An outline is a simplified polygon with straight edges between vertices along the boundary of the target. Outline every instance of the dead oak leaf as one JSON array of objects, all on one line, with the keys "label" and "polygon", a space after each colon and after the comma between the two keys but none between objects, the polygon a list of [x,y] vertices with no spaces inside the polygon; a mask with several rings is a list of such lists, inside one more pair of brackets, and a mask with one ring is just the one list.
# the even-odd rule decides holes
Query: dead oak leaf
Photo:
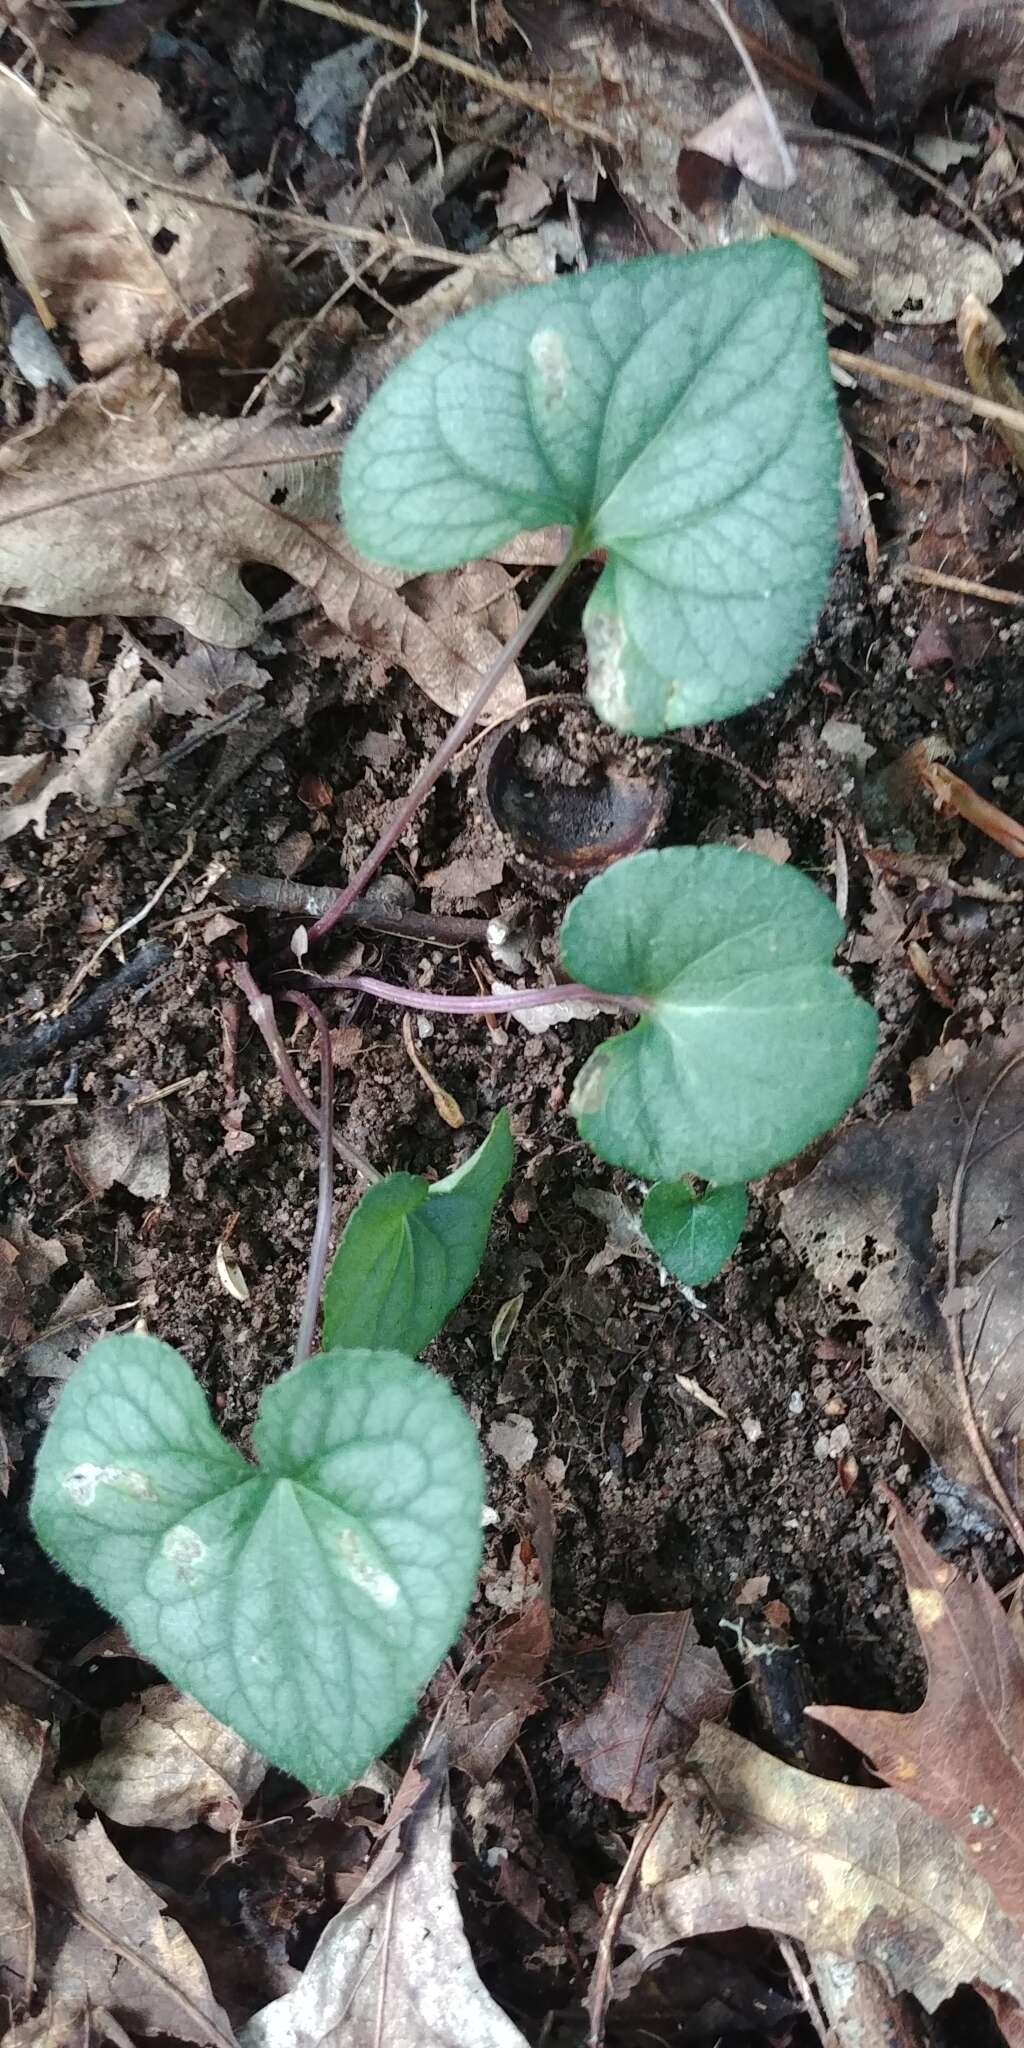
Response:
[{"label": "dead oak leaf", "polygon": [[969,1581],[931,1549],[905,1511],[893,1500],[896,1541],[908,1586],[911,1608],[928,1665],[928,1688],[924,1704],[911,1714],[812,1706],[807,1711],[862,1751],[882,1777],[958,1836],[1004,1911],[1024,1928],[1024,1652],[997,1597],[983,1579]]},{"label": "dead oak leaf", "polygon": [[247,1804],[265,1777],[266,1765],[254,1750],[196,1702],[167,1684],[144,1690],[139,1699],[102,1716],[100,1751],[80,1775],[83,1788],[94,1805],[118,1825],[180,1830],[200,1821],[225,1833],[237,1825]]},{"label": "dead oak leaf", "polygon": [[[64,47],[45,103],[24,79],[0,69],[0,235],[15,274],[75,336],[83,361],[95,376],[172,340],[196,350],[223,349],[230,335],[221,322],[215,334],[203,316],[213,307],[251,293],[260,263],[255,227],[243,217],[158,189],[149,178],[183,184],[178,159],[189,137],[151,82],[105,58]],[[223,158],[209,148],[194,179],[198,199],[236,197],[235,188]],[[137,165],[138,175],[88,151],[89,142]]]},{"label": "dead oak leaf", "polygon": [[994,1094],[977,1134],[964,1190],[958,1282],[963,1290],[963,1344],[974,1412],[991,1457],[1011,1499],[1021,1499],[1020,1447],[1024,1422],[1024,1067],[1008,1068],[1013,1056],[1024,1049],[1024,1031],[1019,1022],[1001,1037],[984,1039],[956,1074],[956,1083],[925,1093],[910,1111],[893,1114],[882,1125],[854,1124],[803,1182],[783,1198],[782,1225],[797,1253],[807,1260],[819,1283],[867,1325],[868,1371],[877,1391],[954,1479],[984,1489],[951,1372],[949,1340],[942,1307],[950,1193],[967,1132],[987,1088],[1005,1067],[1008,1077]]},{"label": "dead oak leaf", "polygon": [[23,1838],[26,1809],[43,1762],[46,1734],[44,1726],[21,1707],[5,1703],[0,1708],[0,1998],[8,2002],[11,2013],[27,2006],[32,1997],[35,1978],[36,1924],[32,1884]]},{"label": "dead oak leaf", "polygon": [[165,1913],[162,1899],[123,1861],[97,1818],[83,1823],[76,1810],[77,1789],[69,1779],[56,1783],[39,1780],[29,1802],[25,1839],[37,1896],[39,1973],[51,1997],[110,2011],[132,2036],[164,2035],[205,2048],[237,2048],[236,2035],[215,1999],[202,1960],[180,1926]]},{"label": "dead oak leaf", "polygon": [[423,1794],[401,1827],[401,1855],[393,1855],[394,1835],[386,1837],[384,1875],[375,1874],[374,1866],[343,1910],[327,1925],[295,1989],[259,2011],[241,2032],[241,2048],[323,2048],[326,2041],[344,2041],[345,2048],[408,2048],[429,2042],[432,2048],[526,2048],[524,2036],[493,2000],[478,1977],[462,1923],[452,1870],[451,1813],[443,1753],[436,1751],[422,1762]]},{"label": "dead oak leaf", "polygon": [[669,1758],[684,1755],[701,1721],[725,1717],[732,1701],[732,1688],[717,1652],[698,1643],[690,1610],[632,1616],[623,1621],[611,1637],[611,1679],[595,1706],[560,1732],[563,1755],[576,1764],[591,1790],[634,1813],[649,1809],[660,1774]]},{"label": "dead oak leaf", "polygon": [[[273,429],[184,414],[177,376],[142,358],[79,390],[45,423],[13,437],[0,452],[0,601],[64,616],[164,614],[215,647],[241,647],[258,633],[262,608],[242,583],[241,567],[254,561],[276,567],[312,592],[349,641],[405,669],[433,700],[452,713],[462,710],[520,613],[510,577],[496,562],[474,564],[450,577],[416,577],[405,594],[402,574],[368,563],[348,544],[337,518],[338,442],[322,429]],[[524,699],[522,682],[513,670],[487,711],[508,716]],[[552,536],[539,535],[527,559],[549,560]],[[269,465],[231,469],[266,452]],[[33,513],[33,504],[58,497],[64,502]],[[203,475],[170,473],[200,466],[210,471]]]},{"label": "dead oak leaf", "polygon": [[1024,52],[1024,19],[1020,7],[1001,0],[836,0],[841,32],[864,85],[883,119],[911,116],[931,96],[980,80],[997,79],[1004,65]]},{"label": "dead oak leaf", "polygon": [[[929,2012],[964,1982],[1003,1992],[1019,2005],[1024,1999],[1024,1938],[997,1903],[963,1846],[952,1834],[896,1791],[859,1788],[813,1777],[779,1761],[723,1727],[703,1727],[669,1812],[643,1858],[634,1905],[624,1921],[623,1934],[645,1956],[694,1935],[751,1927],[785,1935],[809,1949],[873,1965],[895,1991],[910,1991]],[[694,1856],[691,1777],[695,1767],[718,1811],[720,1825]]]}]

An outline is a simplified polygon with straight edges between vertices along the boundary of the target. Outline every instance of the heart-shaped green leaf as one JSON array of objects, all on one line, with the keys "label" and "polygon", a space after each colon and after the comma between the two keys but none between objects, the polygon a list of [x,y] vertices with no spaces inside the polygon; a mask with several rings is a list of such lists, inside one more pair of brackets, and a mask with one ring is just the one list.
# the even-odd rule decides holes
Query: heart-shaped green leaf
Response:
[{"label": "heart-shaped green leaf", "polygon": [[729,1185],[710,1189],[700,1198],[687,1181],[661,1181],[648,1192],[642,1214],[643,1229],[667,1271],[683,1285],[692,1288],[704,1286],[717,1276],[736,1248],[746,1220],[748,1205],[747,1189],[742,1185]]},{"label": "heart-shaped green leaf", "polygon": [[39,1454],[31,1512],[36,1534],[51,1556],[120,1620],[142,1655],[278,1765],[320,1791],[340,1790],[392,1741],[413,1712],[417,1694],[456,1635],[471,1596],[479,1559],[482,1468],[473,1426],[450,1388],[426,1368],[393,1352],[346,1352],[307,1360],[265,1391],[252,1439],[261,1463],[253,1467],[218,1434],[194,1375],[176,1350],[144,1336],[107,1337],[92,1348],[63,1390]]},{"label": "heart-shaped green leaf", "polygon": [[561,952],[569,976],[601,991],[637,996],[648,1006],[633,1029],[601,1045],[577,1076],[570,1105],[582,1136],[599,1156],[649,1179],[677,1180],[688,1174],[724,1185],[754,1179],[828,1129],[862,1089],[875,1048],[877,1027],[874,1013],[829,961],[844,931],[835,907],[804,875],[752,854],[713,846],[668,848],[623,859],[588,883],[569,909],[561,927]]},{"label": "heart-shaped green leaf", "polygon": [[613,726],[646,734],[728,716],[770,693],[782,682],[811,633],[825,596],[837,528],[840,442],[816,274],[807,256],[789,241],[770,240],[689,255],[650,257],[515,292],[446,324],[393,370],[367,406],[348,443],[342,470],[342,502],[349,537],[367,556],[413,571],[442,569],[486,553],[522,529],[567,523],[579,553],[604,550],[608,561],[585,610],[592,703]]},{"label": "heart-shaped green leaf", "polygon": [[482,1145],[452,1175],[432,1184],[422,1177],[396,1172],[368,1190],[349,1218],[326,1281],[323,1298],[324,1342],[329,1349],[353,1347],[391,1349],[417,1355],[427,1347],[472,1284],[483,1257],[492,1210],[512,1169],[514,1156],[507,1111],[501,1110]]}]

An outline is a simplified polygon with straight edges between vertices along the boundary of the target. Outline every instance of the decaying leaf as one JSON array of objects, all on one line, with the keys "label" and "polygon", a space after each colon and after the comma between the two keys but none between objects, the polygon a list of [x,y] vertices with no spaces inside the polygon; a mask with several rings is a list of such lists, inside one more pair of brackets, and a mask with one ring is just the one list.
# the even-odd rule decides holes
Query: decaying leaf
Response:
[{"label": "decaying leaf", "polygon": [[[988,1085],[1024,1044],[1024,1028],[1019,1027],[978,1047],[951,1086],[929,1092],[909,1112],[891,1115],[883,1125],[856,1124],[840,1138],[814,1172],[784,1198],[783,1223],[790,1240],[824,1287],[867,1324],[868,1368],[873,1384],[948,1472],[971,1485],[983,1486],[957,1399],[941,1302],[950,1190],[969,1124]],[[1024,1423],[1024,1070],[1018,1067],[992,1099],[975,1144],[964,1196],[959,1284],[964,1290],[963,1340],[975,1415],[998,1472],[1012,1500],[1020,1500],[1019,1444]]]},{"label": "decaying leaf", "polygon": [[83,1135],[69,1149],[77,1172],[94,1193],[103,1194],[117,1182],[134,1194],[150,1201],[163,1200],[170,1188],[170,1160],[166,1116],[161,1104],[150,1104],[133,1113],[129,1109],[103,1105],[94,1112]]},{"label": "decaying leaf", "polygon": [[936,93],[970,83],[995,79],[1008,61],[1024,53],[1024,18],[1019,7],[1004,0],[836,0],[842,34],[864,84],[883,118],[907,117]]},{"label": "decaying leaf", "polygon": [[145,1690],[138,1699],[102,1717],[100,1751],[80,1776],[84,1789],[94,1805],[119,1825],[179,1830],[200,1821],[226,1833],[236,1826],[244,1809],[266,1775],[266,1763],[243,1740],[193,1700],[167,1684]]},{"label": "decaying leaf", "polygon": [[684,1755],[700,1722],[725,1717],[732,1701],[732,1688],[717,1652],[698,1643],[691,1611],[630,1616],[616,1628],[610,1639],[612,1672],[608,1687],[593,1708],[560,1731],[561,1747],[595,1793],[613,1799],[630,1812],[647,1811],[667,1760]]},{"label": "decaying leaf", "polygon": [[874,1965],[893,1989],[912,1992],[930,2012],[962,1983],[976,1983],[1024,2001],[1024,1938],[999,1907],[964,1848],[951,1834],[894,1791],[857,1788],[810,1776],[778,1760],[725,1728],[706,1725],[689,1757],[718,1812],[718,1828],[695,1844],[691,1772],[682,1773],[670,1811],[644,1856],[635,1901],[623,1924],[623,1934],[644,1956],[696,1934],[759,1926],[810,1948]]},{"label": "decaying leaf", "polygon": [[[141,359],[78,391],[47,422],[12,437],[0,452],[0,600],[63,616],[163,614],[214,646],[237,647],[254,637],[261,622],[260,606],[241,581],[241,568],[252,561],[272,565],[312,591],[350,641],[404,668],[435,702],[453,713],[462,708],[520,613],[510,577],[497,563],[472,564],[451,578],[415,578],[405,598],[402,574],[367,563],[348,545],[336,519],[338,442],[319,429],[288,429],[185,415],[175,373]],[[524,701],[522,680],[512,671],[499,694],[498,713],[506,716]],[[288,450],[294,461],[223,472],[219,464]],[[135,485],[135,477],[206,464],[212,473]],[[540,535],[531,559],[547,560],[551,548]],[[55,496],[61,503],[32,516],[32,504]],[[148,702],[159,702],[159,685],[150,685]]]},{"label": "decaying leaf", "polygon": [[[0,843],[32,825],[38,837],[43,835],[50,807],[59,797],[67,796],[92,808],[101,809],[116,801],[125,769],[157,718],[160,704],[160,685],[140,680],[141,659],[134,649],[126,649],[112,668],[104,693],[102,712],[82,745],[55,762],[41,755],[37,774],[11,791],[11,801],[0,809]],[[0,532],[0,569],[2,565],[2,536]],[[0,479],[3,459],[0,453]]]},{"label": "decaying leaf", "polygon": [[23,1708],[5,1703],[0,1707],[0,2000],[9,2001],[7,2012],[16,2012],[27,2007],[32,1997],[35,1978],[36,1925],[32,1884],[23,1839],[26,1808],[42,1764],[46,1741],[44,1726]]},{"label": "decaying leaf", "polygon": [[238,2048],[232,2027],[214,1998],[203,1963],[179,1925],[165,1914],[161,1900],[121,1859],[98,1818],[83,1823],[76,1810],[76,1787],[67,1780],[54,1784],[38,1782],[29,1805],[25,1839],[38,1897],[38,1972],[52,1998],[110,2011],[132,2036],[165,2035],[206,2048]]},{"label": "decaying leaf", "polygon": [[998,1598],[983,1579],[969,1580],[932,1550],[904,1510],[893,1500],[896,1540],[907,1581],[912,1611],[928,1665],[928,1691],[923,1705],[911,1714],[811,1706],[808,1711],[866,1754],[877,1772],[960,1838],[977,1873],[985,1879],[1002,1909],[1024,1929],[1024,1651]]},{"label": "decaying leaf", "polygon": [[[752,95],[746,75],[705,0],[678,0],[659,8],[618,5],[581,5],[555,11],[536,0],[516,0],[515,14],[527,31],[535,60],[552,73],[554,97],[570,111],[600,124],[615,141],[616,157],[611,173],[652,246],[670,251],[762,236],[778,220],[829,249],[828,298],[879,320],[929,324],[953,320],[967,292],[987,304],[1003,288],[1000,264],[981,243],[947,228],[928,213],[908,213],[879,172],[848,147],[800,138],[788,143],[796,179],[784,166]],[[772,60],[771,97],[779,121],[805,130],[811,123],[817,60],[813,47],[794,36],[770,0],[744,0],[729,7],[733,19]],[[743,179],[708,178],[714,160],[737,168]]]},{"label": "decaying leaf", "polygon": [[[83,361],[96,376],[171,340],[198,350],[223,349],[231,334],[222,321],[213,332],[205,318],[212,310],[251,292],[259,265],[256,229],[244,217],[183,199],[149,184],[148,177],[183,183],[175,162],[189,138],[150,80],[66,44],[45,102],[22,77],[0,70],[0,238],[21,284],[75,335]],[[191,173],[197,194],[205,198],[238,196],[224,160],[208,146],[200,169]],[[88,151],[89,142],[139,166],[139,177]]]},{"label": "decaying leaf", "polygon": [[29,1377],[63,1379],[69,1375],[85,1351],[111,1322],[114,1311],[92,1276],[85,1273],[63,1297],[46,1327],[28,1347],[24,1359],[24,1367]]},{"label": "decaying leaf", "polygon": [[544,1676],[552,1645],[551,1617],[546,1599],[540,1594],[529,1601],[521,1614],[501,1626],[482,1674],[468,1700],[464,1717],[452,1717],[449,1723],[449,1739],[452,1763],[483,1785],[490,1780],[519,1735],[525,1721],[545,1703],[539,1681]]},{"label": "decaying leaf", "polygon": [[402,1857],[379,1876],[372,1867],[355,1895],[324,1931],[296,1988],[258,2013],[241,2032],[241,2048],[322,2048],[335,2039],[353,2048],[463,2048],[525,2048],[524,2037],[491,1998],[477,1976],[461,1921],[452,1872],[451,1818],[444,1753],[436,1751],[419,1766],[426,1780],[423,1795],[402,1828]]}]

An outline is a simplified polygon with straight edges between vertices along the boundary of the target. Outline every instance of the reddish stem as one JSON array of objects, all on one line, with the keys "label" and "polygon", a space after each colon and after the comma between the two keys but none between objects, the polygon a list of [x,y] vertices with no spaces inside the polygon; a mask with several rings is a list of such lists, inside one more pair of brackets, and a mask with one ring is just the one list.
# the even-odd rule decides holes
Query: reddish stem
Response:
[{"label": "reddish stem", "polygon": [[642,1014],[651,1007],[648,999],[596,990],[587,985],[573,982],[532,989],[498,990],[475,996],[451,996],[389,983],[375,977],[355,974],[334,977],[310,975],[311,985],[321,989],[337,989],[366,994],[408,1009],[444,1014],[480,1016],[500,1014],[550,1006],[565,1002],[586,1002],[597,1007],[619,1009],[631,1014]]},{"label": "reddish stem", "polygon": [[400,838],[424,800],[475,727],[490,697],[555,599],[580,557],[572,547],[554,570],[519,623],[519,627],[502,648],[467,707],[421,773],[364,861],[333,903],[309,929],[308,938],[311,946],[330,931],[343,919]]}]

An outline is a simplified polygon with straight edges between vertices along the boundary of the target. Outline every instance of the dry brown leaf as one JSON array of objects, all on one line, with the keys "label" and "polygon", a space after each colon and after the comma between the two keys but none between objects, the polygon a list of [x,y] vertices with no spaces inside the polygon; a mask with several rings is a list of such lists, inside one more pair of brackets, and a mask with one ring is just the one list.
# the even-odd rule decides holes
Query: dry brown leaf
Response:
[{"label": "dry brown leaf", "polygon": [[980,80],[994,80],[1006,62],[1024,52],[1024,19],[1020,7],[1003,0],[836,0],[841,32],[866,88],[883,118],[910,116],[934,94]]},{"label": "dry brown leaf", "polygon": [[[32,297],[73,333],[87,368],[96,376],[170,341],[196,350],[224,349],[231,321],[213,330],[204,318],[214,306],[252,291],[259,260],[256,230],[245,218],[184,200],[154,187],[147,177],[184,182],[175,164],[189,137],[150,81],[107,60],[65,47],[45,103],[22,77],[0,69],[0,234],[13,269]],[[238,197],[224,160],[207,145],[200,169],[192,174],[197,192],[213,197]],[[139,178],[89,154],[82,142],[92,142],[139,166]]]},{"label": "dry brown leaf", "polygon": [[977,1983],[1024,2001],[1024,1939],[998,1905],[957,1839],[895,1791],[858,1788],[810,1776],[774,1758],[725,1728],[705,1725],[690,1757],[718,1810],[719,1827],[702,1845],[694,1846],[692,1771],[683,1772],[670,1812],[644,1857],[634,1903],[622,1931],[644,1956],[696,1934],[756,1926],[786,1936],[806,1947],[874,1965],[892,1988],[913,1993],[930,2012],[962,1983]]},{"label": "dry brown leaf", "polygon": [[[141,661],[137,651],[127,647],[115,664],[106,684],[102,711],[84,744],[47,766],[47,756],[40,757],[43,772],[33,778],[30,787],[11,791],[11,801],[0,808],[0,843],[32,825],[39,837],[44,833],[50,806],[60,797],[68,797],[99,810],[115,802],[127,766],[158,715],[161,698],[160,684],[140,682]],[[0,562],[2,558],[2,539],[0,535]]]},{"label": "dry brown leaf", "polygon": [[[1013,1054],[1024,1049],[1024,1028],[1018,1026],[1004,1036],[983,1041],[952,1086],[927,1094],[908,1112],[891,1115],[883,1125],[855,1124],[799,1186],[784,1196],[783,1228],[822,1286],[837,1293],[846,1310],[867,1323],[868,1370],[875,1387],[944,1468],[960,1481],[983,1486],[956,1395],[941,1301],[950,1191],[968,1125],[986,1089]],[[960,1285],[969,1290],[963,1318],[963,1342],[976,1418],[1003,1485],[1016,1503],[1022,1498],[1019,1450],[1024,1419],[1024,1069],[1018,1068],[994,1097],[980,1129],[964,1194]]]},{"label": "dry brown leaf", "polygon": [[1017,859],[1024,859],[1024,826],[979,793],[967,782],[948,768],[942,761],[928,757],[928,742],[916,742],[905,759],[913,761],[913,773],[934,799],[937,807],[960,816]]},{"label": "dry brown leaf", "polygon": [[166,1116],[161,1104],[150,1104],[133,1115],[128,1108],[100,1106],[92,1116],[84,1135],[69,1147],[69,1156],[84,1181],[97,1193],[105,1193],[117,1182],[131,1193],[151,1201],[161,1201],[170,1191],[170,1160]]},{"label": "dry brown leaf", "polygon": [[241,2048],[323,2048],[334,2040],[348,2048],[445,2048],[526,2048],[524,2037],[492,1999],[477,1976],[461,1919],[452,1871],[451,1814],[443,1755],[436,1751],[419,1766],[426,1780],[423,1795],[402,1827],[402,1853],[382,1878],[371,1869],[356,1894],[323,1932],[296,1988],[258,2013],[241,2032]]},{"label": "dry brown leaf", "polygon": [[927,1661],[928,1689],[924,1704],[911,1714],[811,1706],[807,1711],[862,1751],[882,1777],[958,1836],[1004,1911],[1024,1930],[1024,1652],[999,1601],[983,1578],[971,1582],[932,1550],[903,1508],[894,1499],[895,1537],[908,1586],[911,1608]]},{"label": "dry brown leaf", "polygon": [[25,1838],[37,1896],[39,1974],[51,1997],[108,2009],[130,2034],[160,2034],[208,2048],[238,2048],[230,2024],[214,1998],[204,1966],[181,1927],[164,1913],[162,1901],[121,1859],[97,1818],[83,1823],[76,1811],[77,1788],[67,1780],[53,1784],[38,1782],[29,1805]]},{"label": "dry brown leaf", "polygon": [[84,1352],[111,1322],[114,1312],[93,1277],[87,1273],[64,1296],[46,1327],[28,1347],[24,1357],[24,1369],[30,1377],[62,1379],[68,1376]]},{"label": "dry brown leaf", "polygon": [[732,1699],[732,1686],[716,1652],[699,1644],[690,1611],[629,1616],[610,1638],[611,1678],[596,1706],[561,1730],[560,1741],[564,1756],[576,1764],[590,1789],[633,1812],[647,1811],[667,1760],[685,1754],[700,1723],[727,1715]]},{"label": "dry brown leaf", "polygon": [[539,1682],[545,1673],[552,1646],[551,1618],[546,1600],[540,1595],[532,1599],[521,1614],[499,1629],[483,1673],[468,1700],[464,1719],[449,1720],[449,1739],[452,1763],[484,1786],[493,1776],[519,1734],[526,1720],[546,1702]]},{"label": "dry brown leaf", "polygon": [[[517,0],[516,11],[529,35],[534,61],[553,74],[552,91],[569,111],[597,122],[615,137],[617,160],[611,173],[652,246],[669,251],[764,235],[777,220],[824,246],[837,261],[825,268],[828,298],[881,321],[931,324],[953,320],[968,292],[987,304],[1002,288],[1001,266],[981,242],[947,228],[927,213],[907,213],[882,175],[852,150],[833,143],[789,142],[797,179],[791,183],[750,98],[748,79],[705,0],[673,0],[670,9],[644,9],[645,24],[623,5],[582,5],[555,10],[537,0]],[[806,127],[811,121],[816,54],[789,31],[771,0],[733,0],[729,14],[780,62],[770,79],[771,102],[783,126]],[[741,169],[743,182],[704,175],[712,158]]]},{"label": "dry brown leaf", "polygon": [[[263,429],[257,424],[185,416],[174,372],[141,359],[76,392],[50,421],[13,437],[0,452],[0,599],[34,610],[72,616],[163,614],[214,646],[238,647],[256,635],[263,614],[239,574],[246,563],[271,564],[311,590],[348,639],[408,671],[433,700],[453,713],[464,707],[519,610],[507,572],[494,563],[472,565],[448,578],[417,578],[407,603],[401,574],[369,564],[349,546],[337,522],[337,442],[320,429]],[[266,451],[270,456],[284,449],[301,460],[123,488],[125,477],[246,457]],[[525,698],[519,674],[512,670],[487,711],[508,716]],[[110,492],[74,502],[75,486],[91,489],[108,478],[118,480]],[[29,506],[54,491],[69,502],[28,517]],[[548,560],[551,540],[541,535],[529,559]],[[152,704],[159,702],[160,685],[146,686]]]},{"label": "dry brown leaf", "polygon": [[266,1764],[256,1752],[197,1703],[168,1684],[147,1689],[135,1700],[101,1718],[101,1750],[81,1774],[82,1785],[93,1804],[120,1826],[159,1827],[177,1831],[200,1821],[223,1832],[231,1832],[266,1774]]},{"label": "dry brown leaf", "polygon": [[36,1928],[33,1890],[23,1838],[26,1807],[42,1766],[46,1739],[45,1727],[23,1708],[6,1703],[0,1706],[0,1997],[10,2014],[26,2009],[32,1999],[35,1977]]}]

